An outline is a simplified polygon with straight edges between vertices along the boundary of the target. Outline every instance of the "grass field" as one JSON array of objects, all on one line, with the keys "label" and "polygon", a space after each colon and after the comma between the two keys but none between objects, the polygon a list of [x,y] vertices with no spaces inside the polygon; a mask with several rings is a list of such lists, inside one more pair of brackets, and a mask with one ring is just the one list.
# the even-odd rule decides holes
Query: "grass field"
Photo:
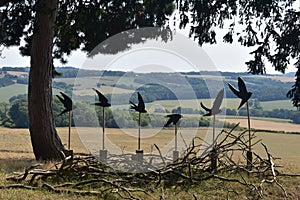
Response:
[{"label": "grass field", "polygon": [[27,94],[27,85],[21,84],[15,84],[5,87],[0,87],[0,92],[1,96],[0,98],[0,102],[9,102],[9,99],[14,96],[16,96],[20,94]]},{"label": "grass field", "polygon": [[[10,98],[14,96],[25,94],[27,94],[28,86],[24,84],[14,84],[4,87],[0,87],[0,102],[4,102],[8,103]],[[59,94],[60,91],[62,91],[55,88],[53,90],[53,95]]]},{"label": "grass field", "polygon": [[[212,100],[210,99],[197,99],[193,100],[179,100],[181,101],[173,100],[167,100],[155,101],[146,105],[150,106],[156,104],[164,105],[167,109],[172,109],[176,108],[180,106],[184,108],[195,108],[199,109],[200,108],[200,104],[201,100],[206,106],[207,103],[208,107],[212,104]],[[264,110],[283,109],[297,110],[296,109],[296,108],[292,106],[292,104],[290,100],[278,100],[274,101],[270,101],[260,102],[261,105]],[[239,99],[235,98],[228,98],[223,100],[223,103],[221,107],[225,107],[225,103],[227,108],[233,109],[237,109],[237,105],[239,105],[240,101]]]},{"label": "grass field", "polygon": [[[253,128],[261,130],[270,130],[274,131],[291,132],[300,132],[300,125],[298,124],[292,124],[285,121],[267,120],[270,118],[262,118],[260,119],[251,119],[251,128]],[[240,123],[240,126],[244,127],[248,127],[248,122],[247,118],[226,118],[226,121],[232,123]]]},{"label": "grass field", "polygon": [[[10,162],[21,162],[25,160],[33,160],[34,158],[32,151],[28,129],[11,129],[0,127],[0,169],[10,170],[8,167]],[[271,153],[276,157],[281,157],[280,164],[284,164],[295,172],[300,173],[300,135],[294,134],[285,134],[260,132],[256,133],[257,139],[262,139],[264,143],[268,146]],[[115,145],[128,151],[134,152],[136,148],[136,129],[120,130],[122,129],[107,129],[106,132],[108,140],[114,143]],[[148,137],[144,136],[141,141],[141,145],[146,152],[151,151],[152,146],[155,142],[160,148],[170,143],[173,138],[173,129],[168,129],[159,131],[148,129],[142,129],[142,134],[150,136]],[[78,135],[76,128],[72,128],[71,148],[77,153],[89,153],[89,151],[83,144]],[[207,128],[200,128],[198,129],[180,129],[179,134],[185,135],[189,134],[193,135],[194,133],[204,139],[207,133]],[[90,129],[83,128],[89,133],[95,134],[95,136],[89,139],[100,147],[100,141],[95,141],[100,134],[101,136],[101,129],[97,128],[88,128]],[[64,144],[66,144],[68,128],[58,128],[58,132]],[[263,150],[259,144],[256,149],[262,154]],[[91,144],[88,137],[85,137],[84,141],[88,144]],[[80,134],[85,134],[79,128]],[[284,124],[279,123],[278,127]],[[151,132],[156,132],[152,136]],[[16,166],[23,167],[18,165]]]},{"label": "grass field", "polygon": [[294,110],[298,110],[294,107],[293,106],[291,100],[278,100],[274,101],[270,101],[260,102],[260,103],[264,110],[270,110],[270,111],[274,109],[283,109]]},{"label": "grass field", "polygon": [[[0,185],[7,184],[6,177],[15,171],[23,171],[25,167],[36,163],[32,151],[28,129],[9,129],[0,127]],[[285,173],[296,173],[300,174],[300,135],[288,134],[279,134],[260,132],[255,135],[257,136],[255,140],[262,139],[262,142],[267,145],[270,152],[274,157],[280,157],[281,159],[275,161],[275,164],[285,166],[282,168],[276,168]],[[151,192],[152,196],[141,196],[141,198],[146,200],[159,199],[163,195],[165,199],[191,199],[192,194],[197,194],[198,199],[226,199],[228,193],[221,188],[216,190],[218,184],[228,187],[233,187],[242,195],[247,193],[242,189],[229,183],[224,185],[221,181],[211,180],[203,182],[199,185],[184,189],[184,187],[179,190],[177,187],[173,188],[158,188]],[[40,190],[36,191],[20,189],[4,189],[0,191],[0,199],[9,199],[13,200],[17,199],[36,200],[44,199],[51,200],[61,199],[68,200],[86,200],[107,199],[94,196],[80,196],[66,193],[58,194],[52,193],[45,190]],[[134,136],[136,129],[121,130],[122,129],[106,129],[107,138],[121,148],[125,146],[127,151],[134,151],[136,148],[136,138]],[[159,132],[150,137],[152,132],[157,130],[147,129],[142,129],[142,135],[148,135],[148,137],[142,139],[142,148],[145,149],[145,153],[150,150],[153,143],[161,147],[170,142],[173,135],[173,129],[166,129]],[[280,178],[280,181],[285,187],[290,195],[295,199],[300,196],[299,187],[300,189],[300,178]],[[77,128],[72,128],[71,147],[75,153],[87,153],[89,152],[82,143],[77,132]],[[268,187],[266,199],[270,199],[283,198],[282,193],[278,187]],[[198,129],[180,129],[179,133],[183,135],[190,134],[196,131],[197,136],[204,138],[207,132],[206,128]],[[268,158],[261,144],[257,144],[253,151],[264,158]],[[58,132],[64,144],[66,143],[68,128],[57,128]],[[86,131],[95,135],[99,135],[102,131],[97,128],[90,128]],[[231,199],[241,199],[240,195],[235,195],[231,193]],[[203,188],[210,188],[214,188],[211,190],[203,190]],[[96,136],[88,139],[95,141]],[[81,131],[78,129],[81,134],[86,134]]]}]

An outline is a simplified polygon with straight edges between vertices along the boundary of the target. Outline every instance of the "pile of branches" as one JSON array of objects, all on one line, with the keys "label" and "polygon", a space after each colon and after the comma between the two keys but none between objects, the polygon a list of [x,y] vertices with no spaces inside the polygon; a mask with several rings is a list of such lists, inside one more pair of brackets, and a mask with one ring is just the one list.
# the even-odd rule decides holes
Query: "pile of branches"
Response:
[{"label": "pile of branches", "polygon": [[[237,126],[228,131],[224,130],[219,134],[216,143],[212,145],[207,143],[198,137],[195,137],[182,156],[175,162],[171,163],[160,153],[159,148],[155,145],[160,154],[158,156],[163,166],[158,168],[151,165],[152,160],[141,163],[133,160],[129,162],[125,154],[124,157],[128,162],[123,161],[121,156],[117,159],[110,159],[115,163],[119,163],[131,171],[115,170],[116,168],[105,165],[93,156],[84,156],[66,157],[62,162],[54,163],[52,167],[46,168],[41,164],[32,166],[21,173],[14,175],[6,179],[16,182],[15,184],[0,186],[0,188],[15,188],[38,189],[44,188],[56,193],[70,193],[84,195],[98,195],[106,199],[111,195],[118,196],[123,199],[138,199],[142,195],[147,195],[151,196],[154,190],[158,188],[188,185],[198,185],[205,181],[213,179],[225,182],[235,183],[244,187],[248,192],[247,196],[254,198],[264,198],[264,184],[273,184],[281,190],[284,196],[289,197],[286,190],[277,178],[280,174],[274,162],[275,159],[270,153],[267,147],[259,140],[253,143],[252,150],[255,145],[262,145],[265,152],[263,157],[253,151],[253,160],[251,166],[247,165],[246,156],[248,148],[248,131],[237,133],[234,130]],[[232,192],[238,195],[239,191],[228,188]],[[193,195],[193,199],[197,199],[196,195]],[[255,138],[253,133],[252,140]]]}]

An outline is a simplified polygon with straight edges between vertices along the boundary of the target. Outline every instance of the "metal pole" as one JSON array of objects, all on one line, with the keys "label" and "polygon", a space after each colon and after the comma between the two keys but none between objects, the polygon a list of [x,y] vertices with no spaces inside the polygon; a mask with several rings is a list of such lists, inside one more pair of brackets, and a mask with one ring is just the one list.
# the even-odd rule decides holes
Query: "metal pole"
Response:
[{"label": "metal pole", "polygon": [[141,114],[139,111],[139,115],[138,126],[138,150],[140,150],[140,135],[141,121]]},{"label": "metal pole", "polygon": [[175,125],[175,151],[177,151],[177,122]]},{"label": "metal pole", "polygon": [[102,115],[103,113],[102,126],[103,131],[102,144],[102,148],[104,151],[105,147],[104,139],[105,135],[105,109],[103,106],[103,111]]},{"label": "metal pole", "polygon": [[250,123],[250,115],[248,101],[246,103],[247,110],[248,120],[248,124],[249,138],[249,150],[251,153],[251,138]]},{"label": "metal pole", "polygon": [[69,126],[68,139],[68,150],[70,150],[70,144],[71,130],[71,119],[72,111],[69,111]]},{"label": "metal pole", "polygon": [[215,115],[213,115],[213,144],[215,144]]}]

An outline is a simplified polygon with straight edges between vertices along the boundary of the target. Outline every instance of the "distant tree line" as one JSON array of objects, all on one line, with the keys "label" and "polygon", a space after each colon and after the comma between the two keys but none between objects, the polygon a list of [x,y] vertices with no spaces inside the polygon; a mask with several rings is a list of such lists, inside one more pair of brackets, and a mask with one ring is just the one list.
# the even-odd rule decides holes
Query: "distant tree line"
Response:
[{"label": "distant tree line", "polygon": [[[11,104],[4,103],[0,103],[0,118],[2,125],[7,127],[24,128],[28,128],[27,101],[26,96],[20,95],[10,99]],[[98,107],[95,108],[85,101],[76,101],[76,105],[75,114],[72,121],[72,126],[76,121],[76,126],[90,126],[94,127],[102,125],[102,110]],[[131,112],[125,109],[113,109],[115,110],[107,109],[105,110],[106,122],[106,127],[113,128],[133,128],[137,126],[137,113]],[[170,111],[161,109],[157,109],[151,114],[142,114],[141,125],[144,127],[162,127],[166,120],[163,113],[174,113],[202,115],[204,111],[195,109],[178,107]],[[264,110],[260,107],[258,102],[251,106],[251,116],[258,117],[265,117],[285,119],[290,119],[293,123],[300,124],[300,114],[298,111],[285,109],[275,109],[271,111]],[[210,118],[185,116],[181,121],[181,127],[205,127],[209,126]],[[53,102],[53,110],[55,118],[55,126],[62,127],[68,126],[68,115],[58,116],[63,109],[63,106],[55,96]],[[239,110],[227,108],[223,108],[222,114],[237,116],[247,116],[246,108],[242,108]],[[234,125],[225,123],[225,127],[231,127]]]},{"label": "distant tree line", "polygon": [[[13,128],[28,128],[28,104],[27,99],[21,95],[16,97],[11,100],[11,104],[5,103],[0,103],[0,118],[2,126]],[[72,126],[79,126],[96,127],[102,125],[102,108],[98,107],[95,108],[91,103],[83,101],[75,101],[76,109],[74,110],[74,114],[72,118]],[[105,117],[106,127],[111,128],[133,128],[137,127],[137,122],[138,114],[134,112],[123,109],[105,109]],[[158,111],[150,114],[143,114],[141,120],[141,126],[146,128],[157,127],[163,127],[167,120],[162,113],[158,112],[161,110],[155,110]],[[55,96],[53,99],[53,111],[55,118],[55,123],[57,127],[64,127],[68,126],[68,119],[67,114],[60,116],[58,116],[60,112],[64,109],[63,106]],[[181,127],[206,127],[210,125],[210,119],[199,116],[200,117],[184,117],[181,121]],[[233,127],[235,124],[226,123],[224,127]],[[218,122],[221,127],[222,122]]]},{"label": "distant tree line", "polygon": [[4,71],[10,71],[25,72],[29,72],[29,67],[10,67],[6,66],[8,67],[2,67],[1,70]]},{"label": "distant tree line", "polygon": [[13,80],[12,76],[7,74],[3,77],[1,78],[0,79],[0,87],[5,87],[11,85],[15,83]]}]

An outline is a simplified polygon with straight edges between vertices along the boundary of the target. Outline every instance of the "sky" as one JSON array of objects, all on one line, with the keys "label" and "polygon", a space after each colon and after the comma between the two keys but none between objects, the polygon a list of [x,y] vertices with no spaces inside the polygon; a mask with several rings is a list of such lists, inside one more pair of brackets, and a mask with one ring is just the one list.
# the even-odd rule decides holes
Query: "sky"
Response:
[{"label": "sky", "polygon": [[[205,44],[201,47],[194,41],[187,37],[188,33],[188,30],[181,30],[175,32],[173,41],[169,42],[166,44],[159,41],[148,41],[143,44],[134,46],[129,50],[113,56],[109,56],[97,55],[92,58],[89,58],[86,53],[82,52],[79,50],[72,52],[70,56],[67,58],[68,62],[65,66],[79,67],[84,69],[113,70],[144,72],[157,72],[161,71],[165,72],[174,71],[196,71],[200,70],[217,71],[246,72],[247,68],[245,62],[250,60],[253,56],[249,54],[253,49],[241,46],[239,43],[227,44],[221,41],[221,33],[219,40],[217,37],[217,44]],[[18,47],[10,47],[3,50],[0,60],[0,67],[8,66],[19,67],[23,67],[30,66],[30,61],[29,57],[22,57],[19,53]],[[266,64],[268,74],[281,74],[276,72],[270,64]],[[295,71],[294,67],[291,65],[286,72],[291,72]],[[61,66],[63,65],[58,60],[54,61],[55,66]],[[110,37],[108,40],[112,40]]]}]

